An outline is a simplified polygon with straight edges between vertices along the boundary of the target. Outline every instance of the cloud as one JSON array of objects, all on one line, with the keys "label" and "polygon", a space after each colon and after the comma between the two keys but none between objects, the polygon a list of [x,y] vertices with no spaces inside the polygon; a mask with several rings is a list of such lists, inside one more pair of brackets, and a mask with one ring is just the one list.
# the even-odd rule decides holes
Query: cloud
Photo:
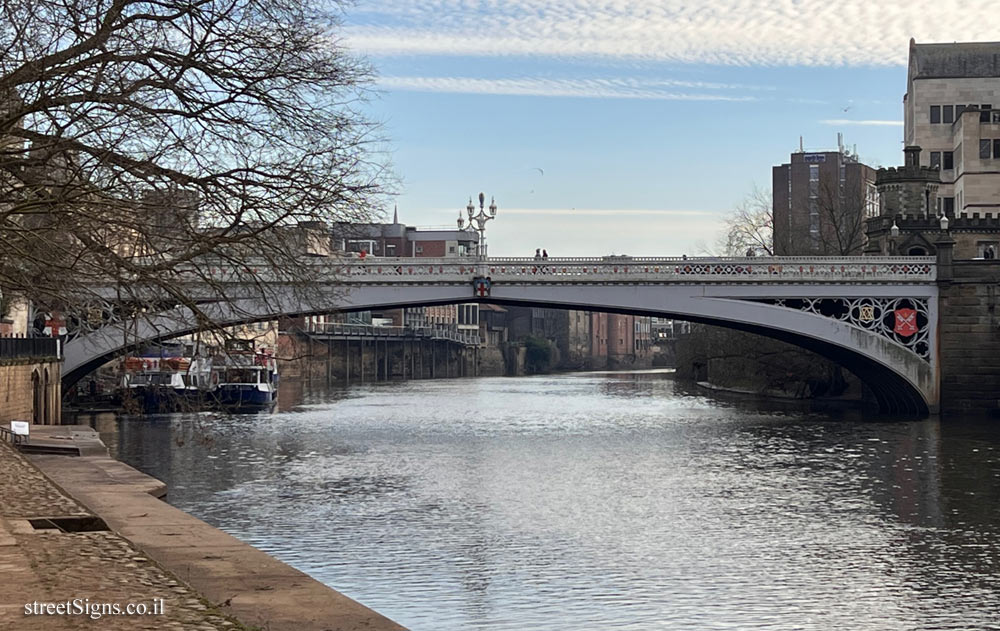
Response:
[{"label": "cloud", "polygon": [[378,83],[380,87],[390,90],[447,93],[590,98],[650,99],[655,100],[712,101],[746,101],[757,100],[754,96],[716,92],[701,92],[679,91],[675,88],[691,88],[705,90],[722,90],[731,89],[764,90],[769,88],[689,81],[625,79],[562,79],[540,78],[510,78],[488,79],[461,77],[420,77],[389,76],[379,78]]},{"label": "cloud", "polygon": [[366,0],[349,14],[350,23],[345,31],[347,45],[373,55],[436,55],[594,57],[745,66],[782,66],[903,65],[906,60],[908,39],[913,35],[918,41],[993,40],[1000,29],[1000,14],[985,9],[958,11],[958,4],[927,0],[884,0],[874,5],[868,0],[841,0],[827,3],[778,0],[763,3],[758,0],[704,0],[695,3],[672,0],[506,0],[502,2],[471,2],[467,0]]},{"label": "cloud", "polygon": [[904,121],[894,120],[867,120],[845,119],[828,119],[819,121],[821,124],[837,126],[893,126],[900,127],[904,125]]}]

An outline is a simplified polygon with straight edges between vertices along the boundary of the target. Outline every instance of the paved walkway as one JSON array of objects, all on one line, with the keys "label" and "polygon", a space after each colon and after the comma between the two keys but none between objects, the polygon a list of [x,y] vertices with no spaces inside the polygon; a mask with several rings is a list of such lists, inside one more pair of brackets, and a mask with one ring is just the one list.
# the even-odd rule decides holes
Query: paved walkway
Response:
[{"label": "paved walkway", "polygon": [[[108,630],[153,629],[217,630],[242,628],[150,560],[125,538],[111,531],[68,533],[50,529],[36,530],[27,519],[90,515],[89,511],[59,489],[22,455],[5,442],[0,442],[0,578],[0,628],[20,631],[94,629]],[[155,599],[163,599],[163,615],[131,616],[102,616],[96,621],[85,615],[24,615],[25,605],[31,603],[62,603],[77,598],[82,606],[98,603],[142,603],[151,607]]]},{"label": "paved walkway", "polygon": [[[404,631],[403,627],[253,547],[158,499],[166,491],[163,483],[109,457],[95,431],[82,425],[32,429],[32,443],[80,455],[24,455],[0,441],[0,630],[125,629],[182,629],[186,630],[247,629],[274,631]],[[141,603],[151,607],[155,599],[162,599],[164,615],[130,616],[104,616],[95,621],[84,615],[26,616],[26,603],[62,603],[76,599],[83,603]],[[29,520],[96,516],[106,523],[96,532],[63,532],[57,529],[39,530]]]}]

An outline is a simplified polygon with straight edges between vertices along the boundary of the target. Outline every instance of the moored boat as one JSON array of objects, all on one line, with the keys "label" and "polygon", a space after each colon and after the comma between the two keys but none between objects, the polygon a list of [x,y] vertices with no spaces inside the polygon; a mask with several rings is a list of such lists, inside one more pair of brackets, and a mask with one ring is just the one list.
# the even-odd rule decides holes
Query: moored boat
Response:
[{"label": "moored boat", "polygon": [[231,347],[224,358],[212,366],[214,387],[213,394],[216,402],[225,407],[251,410],[268,409],[276,402],[278,385],[277,361],[273,356],[245,348],[235,348]]}]

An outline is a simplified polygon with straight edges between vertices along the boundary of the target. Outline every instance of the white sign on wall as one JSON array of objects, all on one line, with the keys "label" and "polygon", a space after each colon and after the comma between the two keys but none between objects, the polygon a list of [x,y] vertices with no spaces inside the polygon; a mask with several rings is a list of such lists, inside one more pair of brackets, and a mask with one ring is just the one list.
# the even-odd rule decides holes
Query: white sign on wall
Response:
[{"label": "white sign on wall", "polygon": [[17,435],[21,435],[25,436],[29,435],[29,423],[25,421],[11,421],[11,430],[12,434]]}]

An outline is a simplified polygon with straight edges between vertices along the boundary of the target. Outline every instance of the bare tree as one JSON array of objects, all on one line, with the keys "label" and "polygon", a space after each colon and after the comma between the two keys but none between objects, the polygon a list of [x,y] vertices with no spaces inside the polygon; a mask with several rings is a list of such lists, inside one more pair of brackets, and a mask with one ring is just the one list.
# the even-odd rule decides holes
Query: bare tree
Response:
[{"label": "bare tree", "polygon": [[719,256],[737,256],[773,255],[773,226],[772,197],[770,189],[760,189],[755,185],[752,190],[724,219],[724,230],[719,236],[714,247],[698,246],[702,253]]},{"label": "bare tree", "polygon": [[[265,296],[275,280],[305,286],[314,267],[301,263],[299,222],[369,221],[387,182],[378,150],[377,130],[358,113],[372,73],[364,63],[346,53],[336,40],[342,0],[3,0],[0,36],[0,294],[23,294],[40,304],[82,313],[111,289],[118,303],[145,308],[182,304],[198,312],[207,285],[224,297]],[[219,283],[217,269],[226,267],[229,282]]]},{"label": "bare tree", "polygon": [[865,241],[865,191],[849,186],[834,187],[822,181],[816,201],[819,219],[818,233],[813,247],[819,254],[835,256],[858,255],[862,252]]}]

